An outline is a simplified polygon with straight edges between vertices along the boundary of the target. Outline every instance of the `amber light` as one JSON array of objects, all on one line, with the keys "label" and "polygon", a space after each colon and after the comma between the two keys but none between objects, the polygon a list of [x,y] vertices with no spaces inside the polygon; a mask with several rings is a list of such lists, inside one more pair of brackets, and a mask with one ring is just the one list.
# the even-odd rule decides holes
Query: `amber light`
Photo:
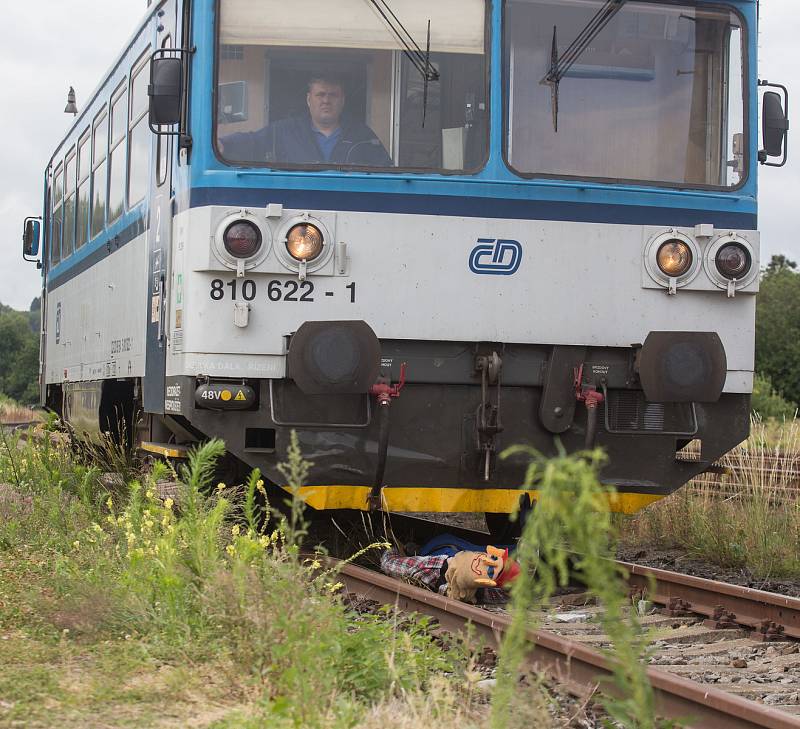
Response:
[{"label": "amber light", "polygon": [[672,278],[677,278],[687,273],[690,269],[692,265],[693,259],[692,251],[688,244],[683,241],[676,239],[671,239],[662,244],[658,249],[657,258],[657,263],[660,270],[666,275]]},{"label": "amber light", "polygon": [[311,224],[303,223],[294,226],[290,229],[287,235],[286,246],[289,253],[295,260],[302,261],[313,261],[322,253],[324,240],[321,231],[315,226]]}]

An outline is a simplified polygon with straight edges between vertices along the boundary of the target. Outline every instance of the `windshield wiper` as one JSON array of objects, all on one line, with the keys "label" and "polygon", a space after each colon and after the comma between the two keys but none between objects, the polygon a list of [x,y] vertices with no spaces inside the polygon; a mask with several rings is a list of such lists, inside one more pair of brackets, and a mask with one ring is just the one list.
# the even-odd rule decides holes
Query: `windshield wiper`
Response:
[{"label": "windshield wiper", "polygon": [[557,26],[554,26],[551,53],[550,66],[547,73],[539,83],[551,86],[551,103],[552,107],[554,131],[558,132],[558,118],[559,84],[563,78],[591,43],[622,8],[627,0],[607,0],[562,54],[558,55],[557,32]]},{"label": "windshield wiper", "polygon": [[431,23],[429,18],[427,25],[427,36],[426,49],[423,51],[385,0],[369,0],[387,24],[394,35],[403,47],[402,51],[414,67],[420,74],[424,81],[422,125],[424,128],[427,108],[428,86],[430,82],[439,80],[440,76],[439,71],[430,63],[430,35]]}]

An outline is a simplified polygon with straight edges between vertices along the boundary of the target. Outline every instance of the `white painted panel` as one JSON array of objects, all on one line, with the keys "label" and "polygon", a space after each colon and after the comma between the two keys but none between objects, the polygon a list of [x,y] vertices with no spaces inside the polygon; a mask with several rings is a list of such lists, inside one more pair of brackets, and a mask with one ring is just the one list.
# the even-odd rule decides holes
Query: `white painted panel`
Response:
[{"label": "white painted panel", "polygon": [[[232,356],[231,362],[252,363],[252,358],[266,355],[264,368],[272,368],[273,357],[285,354],[285,337],[307,320],[364,319],[381,338],[420,340],[478,341],[623,347],[643,342],[650,331],[716,331],[721,336],[731,371],[727,391],[750,391],[754,356],[755,296],[745,291],[730,299],[702,273],[675,296],[668,296],[666,290],[643,287],[643,253],[647,240],[664,229],[644,226],[336,212],[336,240],[346,242],[349,261],[346,275],[339,277],[331,267],[308,277],[314,285],[313,302],[269,301],[270,281],[286,286],[297,278],[284,269],[272,253],[244,278],[255,282],[257,289],[246,328],[236,327],[229,284],[236,272],[214,264],[209,249],[213,222],[231,208],[206,208],[183,213],[175,223],[185,237],[176,236],[175,273],[183,276],[181,347],[170,346],[170,374],[205,374],[194,355]],[[519,268],[513,275],[479,275],[470,270],[469,259],[480,239],[518,241],[523,252]],[[214,302],[210,295],[213,278],[225,281],[223,299]],[[740,232],[757,250],[758,233]],[[253,372],[232,365],[231,375],[244,376]],[[356,283],[356,302],[351,304],[349,284]],[[283,220],[302,211],[284,210]],[[278,229],[281,223],[270,219],[271,229]],[[236,286],[241,302],[241,279]],[[680,229],[691,236],[694,229]]]},{"label": "white painted panel", "polygon": [[144,375],[146,301],[147,285],[145,237],[141,236],[49,293],[47,312],[47,339],[45,375],[47,383],[94,380],[112,377],[140,376]]}]

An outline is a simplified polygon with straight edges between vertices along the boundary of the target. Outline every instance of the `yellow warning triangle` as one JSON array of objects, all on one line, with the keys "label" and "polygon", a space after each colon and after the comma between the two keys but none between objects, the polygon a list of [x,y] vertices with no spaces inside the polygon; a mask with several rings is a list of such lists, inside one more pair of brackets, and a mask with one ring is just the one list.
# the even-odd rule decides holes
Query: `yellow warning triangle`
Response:
[{"label": "yellow warning triangle", "polygon": [[240,389],[235,398],[236,401],[245,401],[246,399],[245,395],[244,394]]}]

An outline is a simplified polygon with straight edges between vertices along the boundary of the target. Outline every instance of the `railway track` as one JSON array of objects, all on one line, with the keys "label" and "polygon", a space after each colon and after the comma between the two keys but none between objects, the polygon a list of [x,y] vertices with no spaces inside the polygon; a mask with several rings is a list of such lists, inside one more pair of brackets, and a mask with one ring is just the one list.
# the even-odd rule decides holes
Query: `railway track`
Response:
[{"label": "railway track", "polygon": [[759,590],[624,562],[618,562],[629,574],[628,582],[631,588],[641,591],[647,599],[666,608],[674,618],[688,614],[703,616],[721,627],[726,625],[751,629],[749,638],[759,641],[775,640],[785,638],[800,640],[800,599]]},{"label": "railway track", "polygon": [[763,491],[771,496],[800,497],[800,455],[794,454],[783,455],[765,454],[756,454],[749,456],[740,452],[735,452],[725,456],[708,471],[692,480],[688,486],[703,489],[711,489],[727,496],[743,493],[750,495]]},{"label": "railway track", "polygon": [[[660,620],[690,628],[670,627],[680,635],[679,650],[682,660],[673,666],[668,663],[672,649],[668,632],[661,633],[653,660],[661,665],[646,670],[654,691],[659,714],[667,718],[679,719],[687,726],[733,729],[749,727],[800,728],[800,717],[750,699],[758,689],[723,690],[693,676],[704,671],[702,663],[689,663],[694,653],[716,657],[734,643],[737,651],[743,651],[741,628],[716,630],[720,644],[709,642],[706,634],[715,630],[704,626],[691,634],[691,620],[686,617],[652,616],[642,622],[649,628]],[[574,614],[576,598],[571,596],[566,607],[571,612],[565,613],[556,607],[540,629],[531,629],[528,636],[532,646],[527,658],[530,667],[553,676],[571,692],[579,696],[588,696],[601,680],[612,676],[608,661],[596,648],[606,643],[596,624],[585,622],[579,628],[573,624],[559,622],[559,615]],[[384,604],[395,605],[402,611],[422,613],[434,617],[444,630],[461,632],[467,624],[491,646],[498,648],[510,623],[510,616],[502,610],[481,608],[450,599],[354,565],[345,565],[340,574],[347,591]],[[661,574],[654,577],[659,587],[649,600],[670,599],[668,586],[677,584]],[[784,617],[792,613],[794,622],[800,614],[800,600],[780,606]],[[762,595],[751,595],[752,612],[767,601]],[[780,665],[790,665],[792,655],[800,665],[800,653],[787,653]],[[582,606],[581,613],[588,615],[599,610],[596,606]],[[769,650],[762,642],[750,640],[765,652]],[[636,577],[644,577],[643,568],[638,568]],[[747,597],[739,594],[740,606]],[[695,643],[706,648],[698,650]],[[715,664],[716,672],[723,670]]]},{"label": "railway track", "polygon": [[[640,619],[650,638],[651,666],[648,670],[662,716],[681,719],[695,717],[689,726],[716,727],[765,726],[800,727],[800,599],[620,561],[627,574],[631,593],[653,604],[654,609]],[[555,597],[552,610],[539,616],[540,629],[531,631],[530,638],[535,648],[529,659],[532,665],[555,677],[577,695],[586,695],[601,677],[610,675],[607,663],[598,649],[611,647],[596,618],[601,609],[584,593]],[[505,610],[494,607],[482,609],[444,598],[379,574],[354,568],[343,575],[349,590],[407,610],[431,614],[448,630],[460,630],[467,621],[494,646],[498,645],[510,619]],[[491,540],[488,534],[406,515],[391,514],[391,530],[421,544],[444,529],[479,545]]]},{"label": "railway track", "polygon": [[43,421],[37,420],[31,421],[9,422],[0,422],[0,428],[11,433],[18,431],[23,431],[40,423]]}]

